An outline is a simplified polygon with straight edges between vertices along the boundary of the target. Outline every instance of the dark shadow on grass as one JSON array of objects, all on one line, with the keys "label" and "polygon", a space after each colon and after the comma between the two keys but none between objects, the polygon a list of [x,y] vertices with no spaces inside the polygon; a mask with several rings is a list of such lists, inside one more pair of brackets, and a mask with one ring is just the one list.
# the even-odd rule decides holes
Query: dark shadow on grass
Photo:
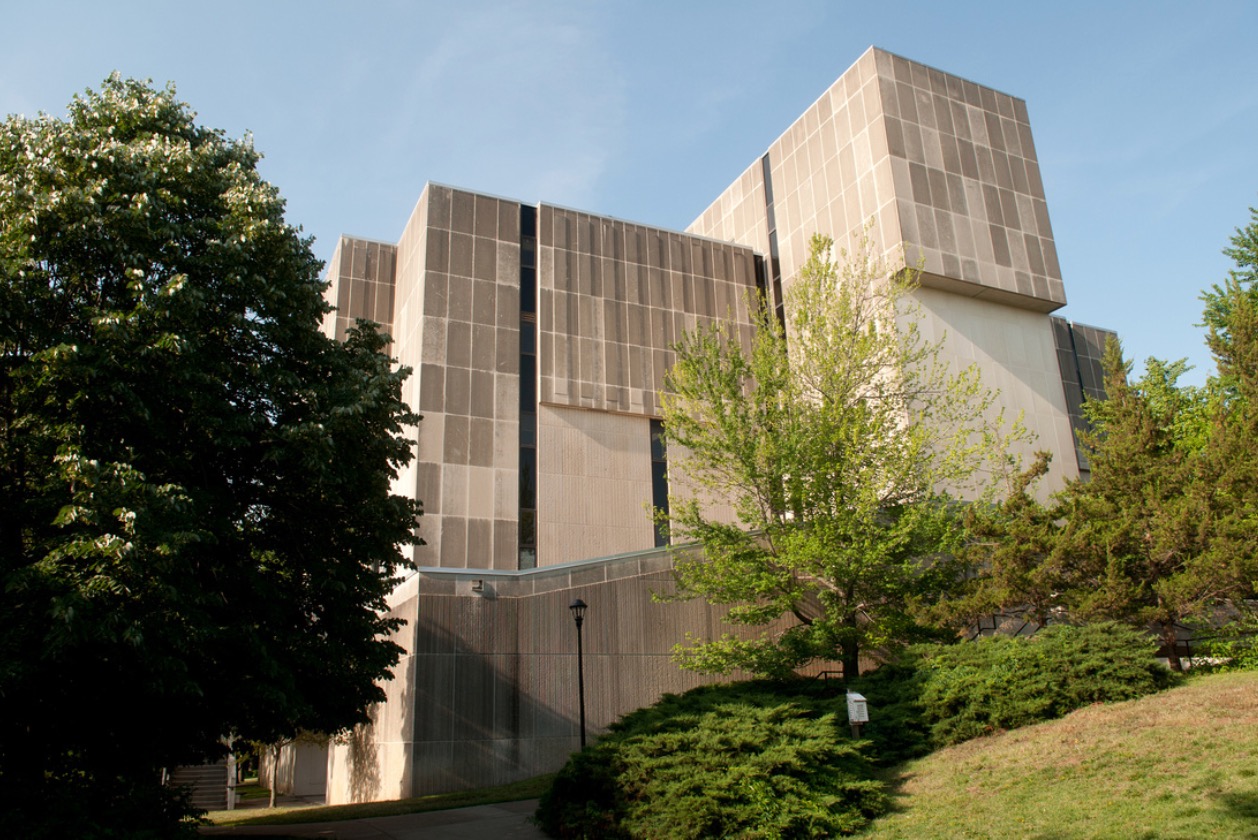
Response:
[{"label": "dark shadow on grass", "polygon": [[911,796],[903,791],[904,785],[916,777],[915,773],[901,772],[893,768],[887,768],[878,771],[875,775],[876,779],[885,784],[888,797],[889,807],[886,813],[874,819],[873,823],[888,816],[899,813],[906,813],[909,809],[908,804],[911,800]]},{"label": "dark shadow on grass", "polygon": [[1241,820],[1251,822],[1255,836],[1258,836],[1258,792],[1243,792],[1239,793],[1220,793],[1214,797],[1227,811],[1230,815]]}]

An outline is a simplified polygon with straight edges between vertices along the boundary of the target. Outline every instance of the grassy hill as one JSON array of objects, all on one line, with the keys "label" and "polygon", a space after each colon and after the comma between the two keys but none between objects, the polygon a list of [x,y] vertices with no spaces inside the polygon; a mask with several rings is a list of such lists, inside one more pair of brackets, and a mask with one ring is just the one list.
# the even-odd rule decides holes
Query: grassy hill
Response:
[{"label": "grassy hill", "polygon": [[958,745],[896,768],[896,811],[878,820],[860,837],[865,840],[1017,837],[1023,840],[1069,840],[1099,838],[1164,840],[1214,838],[1258,838],[1258,672],[1202,676],[1179,688],[1127,703],[1085,708],[1060,720]]}]

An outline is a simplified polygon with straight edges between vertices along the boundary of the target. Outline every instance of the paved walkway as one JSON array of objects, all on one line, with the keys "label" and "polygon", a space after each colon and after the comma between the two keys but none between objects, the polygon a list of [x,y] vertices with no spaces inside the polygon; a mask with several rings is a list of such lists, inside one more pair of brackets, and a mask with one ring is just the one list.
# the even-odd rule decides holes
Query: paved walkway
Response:
[{"label": "paved walkway", "polygon": [[204,835],[219,837],[262,837],[335,838],[339,840],[500,840],[544,840],[545,835],[529,821],[537,806],[537,800],[525,800],[441,811],[386,817],[295,825],[209,827],[201,830]]}]

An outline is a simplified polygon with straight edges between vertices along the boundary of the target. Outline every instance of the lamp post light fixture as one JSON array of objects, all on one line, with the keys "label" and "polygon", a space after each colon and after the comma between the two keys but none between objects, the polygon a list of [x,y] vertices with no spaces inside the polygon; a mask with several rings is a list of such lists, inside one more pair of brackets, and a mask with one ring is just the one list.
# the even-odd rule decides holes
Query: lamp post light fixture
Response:
[{"label": "lamp post light fixture", "polygon": [[578,685],[580,728],[580,744],[582,751],[586,745],[586,730],[583,667],[582,628],[587,604],[579,598],[572,601],[569,607],[573,615],[576,627],[577,637],[578,671]]}]

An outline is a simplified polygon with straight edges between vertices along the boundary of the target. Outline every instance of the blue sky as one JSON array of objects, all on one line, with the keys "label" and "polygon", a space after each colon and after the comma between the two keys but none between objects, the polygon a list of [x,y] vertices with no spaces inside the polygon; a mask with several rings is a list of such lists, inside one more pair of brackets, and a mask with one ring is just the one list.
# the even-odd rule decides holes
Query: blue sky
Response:
[{"label": "blue sky", "polygon": [[175,85],[203,122],[238,137],[248,130],[265,158],[262,171],[288,199],[288,219],[315,237],[316,254],[327,260],[340,233],[394,241],[428,180],[533,202],[541,200],[665,227],[685,227],[871,44],[1023,98],[1028,104],[1069,304],[1060,315],[1120,331],[1129,357],[1188,358],[1197,368],[1186,381],[1199,383],[1213,368],[1199,328],[1199,291],[1224,277],[1230,262],[1219,252],[1258,203],[1258,75],[1251,48],[1258,31],[1258,2],[1071,2],[709,2],[266,2],[6,2],[0,6],[10,36],[0,56],[0,113],[62,113],[71,96],[115,71]]}]

